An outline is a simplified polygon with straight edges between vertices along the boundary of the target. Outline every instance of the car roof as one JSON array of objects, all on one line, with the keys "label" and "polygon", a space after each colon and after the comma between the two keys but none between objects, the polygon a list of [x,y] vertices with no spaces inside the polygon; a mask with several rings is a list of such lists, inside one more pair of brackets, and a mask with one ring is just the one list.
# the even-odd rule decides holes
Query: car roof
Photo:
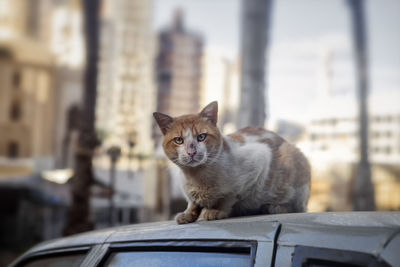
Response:
[{"label": "car roof", "polygon": [[[273,242],[276,232],[282,230],[280,237],[282,243],[289,245],[293,243],[307,245],[314,240],[312,234],[330,233],[331,237],[343,236],[343,239],[337,238],[337,242],[347,242],[345,238],[368,235],[369,244],[387,242],[393,234],[400,231],[400,212],[330,212],[328,213],[303,213],[242,217],[213,221],[201,221],[189,224],[179,225],[172,221],[136,224],[88,232],[42,243],[31,249],[29,253],[41,251],[72,247],[86,246],[108,242],[128,242],[174,240],[250,240],[262,242]],[[377,249],[373,247],[365,247],[367,251]],[[349,245],[354,246],[350,241]]]}]

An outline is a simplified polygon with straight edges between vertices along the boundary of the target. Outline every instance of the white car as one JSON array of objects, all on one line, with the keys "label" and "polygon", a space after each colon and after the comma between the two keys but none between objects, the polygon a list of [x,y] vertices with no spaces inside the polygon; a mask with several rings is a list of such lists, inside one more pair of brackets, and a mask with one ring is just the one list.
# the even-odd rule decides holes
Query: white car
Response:
[{"label": "white car", "polygon": [[183,225],[178,225],[172,221],[131,225],[89,232],[40,244],[31,249],[10,265],[20,267],[107,266],[188,266],[192,267],[201,266],[278,266],[310,266],[314,267],[329,266],[400,266],[400,212],[346,212],[344,213],[313,213],[270,215],[251,217],[244,217],[214,221],[204,221]]}]

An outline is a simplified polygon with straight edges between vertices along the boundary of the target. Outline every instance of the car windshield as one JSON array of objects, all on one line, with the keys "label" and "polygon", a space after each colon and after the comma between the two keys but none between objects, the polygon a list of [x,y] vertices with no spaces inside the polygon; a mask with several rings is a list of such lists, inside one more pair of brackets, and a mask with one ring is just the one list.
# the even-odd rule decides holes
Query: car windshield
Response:
[{"label": "car windshield", "polygon": [[111,267],[128,266],[144,266],[148,267],[163,266],[181,266],[183,267],[188,266],[193,267],[202,266],[227,266],[231,267],[240,266],[250,266],[250,254],[219,253],[211,252],[195,252],[157,251],[155,252],[120,252],[111,254],[111,255],[107,262],[104,266]]}]

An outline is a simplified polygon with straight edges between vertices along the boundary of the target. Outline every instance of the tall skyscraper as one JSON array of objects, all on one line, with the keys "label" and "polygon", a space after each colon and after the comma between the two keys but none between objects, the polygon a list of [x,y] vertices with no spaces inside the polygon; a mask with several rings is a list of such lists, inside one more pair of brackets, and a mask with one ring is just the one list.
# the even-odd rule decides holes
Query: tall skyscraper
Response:
[{"label": "tall skyscraper", "polygon": [[179,10],[174,14],[172,26],[160,32],[158,38],[159,50],[157,58],[157,81],[158,85],[157,110],[160,112],[166,113],[173,116],[191,113],[198,113],[200,106],[202,70],[203,41],[200,35],[190,31],[185,28],[182,11]]},{"label": "tall skyscraper", "polygon": [[140,0],[104,0],[101,23],[101,43],[99,63],[99,82],[96,115],[96,126],[103,133],[105,146],[115,144],[122,146],[124,152],[128,149],[128,140],[135,136],[135,149],[137,154],[148,154],[152,152],[153,144],[151,137],[152,125],[152,113],[155,108],[155,93],[153,83],[154,41],[151,27],[152,1]]},{"label": "tall skyscraper", "polygon": [[[200,35],[186,29],[184,24],[182,11],[178,10],[174,15],[172,25],[168,28],[161,31],[158,36],[158,54],[156,60],[156,76],[158,89],[157,96],[157,111],[174,116],[199,112],[201,98],[202,84],[202,65],[203,41]],[[160,145],[161,133],[154,122],[154,137],[156,144],[156,176],[147,178],[145,205],[153,209],[154,213],[150,218],[165,219],[169,218],[171,214],[176,212],[177,203],[185,203],[182,199],[182,195],[174,196],[174,189],[173,185],[178,177],[176,169],[167,167],[167,163],[162,155]]]}]

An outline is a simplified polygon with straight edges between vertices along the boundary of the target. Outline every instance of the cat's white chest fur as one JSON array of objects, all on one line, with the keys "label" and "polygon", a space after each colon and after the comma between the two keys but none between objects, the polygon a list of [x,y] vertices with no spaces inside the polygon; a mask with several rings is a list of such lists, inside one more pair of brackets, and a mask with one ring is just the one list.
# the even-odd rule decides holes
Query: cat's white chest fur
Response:
[{"label": "cat's white chest fur", "polygon": [[229,167],[225,170],[230,174],[227,183],[231,184],[232,189],[240,195],[239,197],[245,202],[247,198],[251,203],[244,203],[242,204],[252,206],[253,203],[259,203],[260,199],[265,197],[265,183],[269,173],[272,159],[272,151],[267,145],[258,143],[248,143],[241,146],[233,147],[231,152],[233,157],[233,161],[226,164]]},{"label": "cat's white chest fur", "polygon": [[245,209],[257,207],[265,197],[265,184],[269,174],[272,157],[272,153],[271,149],[268,145],[259,143],[252,142],[238,146],[231,144],[229,152],[223,152],[211,171],[215,176],[208,177],[206,181],[199,183],[192,179],[186,180],[185,191],[188,198],[192,201],[202,206],[209,207],[213,206],[218,200],[217,195],[219,198],[232,197],[240,201],[241,208]]}]

